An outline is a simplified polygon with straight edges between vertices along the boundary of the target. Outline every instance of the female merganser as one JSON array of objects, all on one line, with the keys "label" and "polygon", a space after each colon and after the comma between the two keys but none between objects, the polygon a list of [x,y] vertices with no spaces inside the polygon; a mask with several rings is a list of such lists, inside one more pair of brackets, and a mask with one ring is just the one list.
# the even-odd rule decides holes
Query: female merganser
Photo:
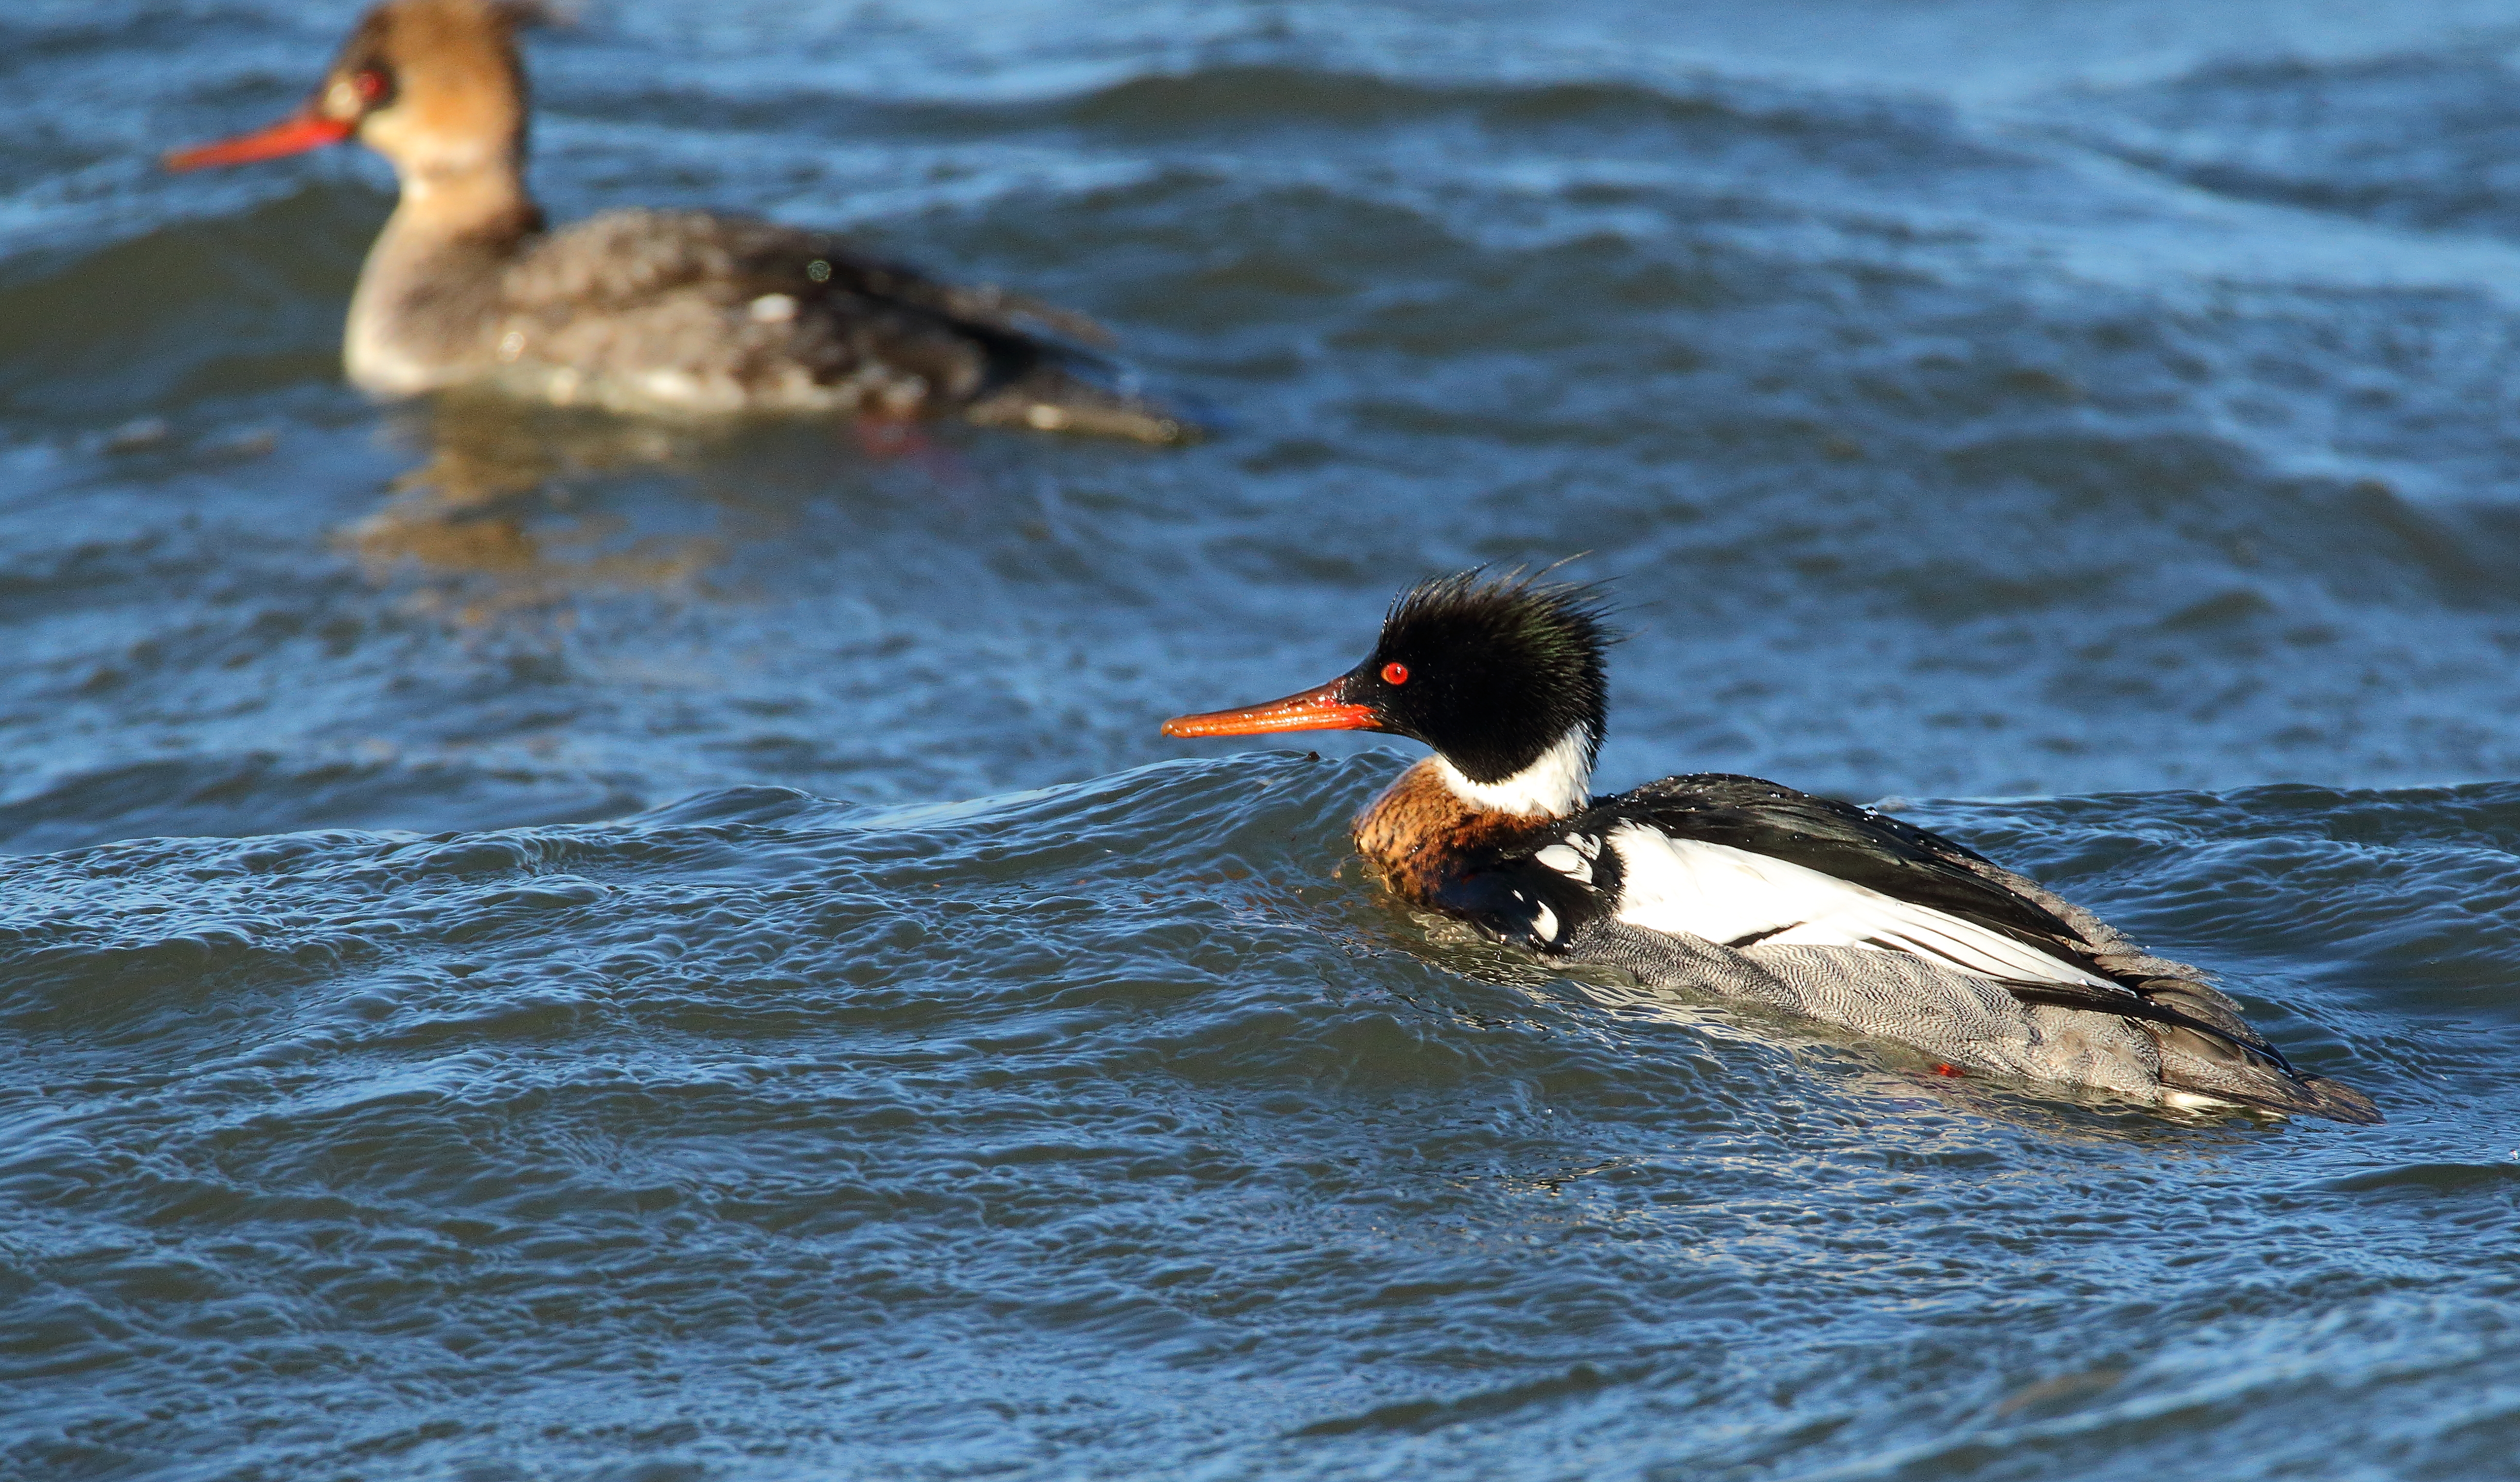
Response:
[{"label": "female merganser", "polygon": [[260,132],[168,155],[169,168],[186,169],[282,157],[355,138],[393,163],[401,199],[365,261],[350,304],[343,354],[348,378],[364,389],[396,396],[477,382],[539,399],[630,411],[957,413],[972,421],[1174,441],[1193,430],[1166,409],[1098,382],[1108,370],[1098,357],[1025,329],[1020,320],[1099,340],[1091,322],[989,289],[953,288],[855,250],[834,235],[698,212],[616,210],[551,234],[524,187],[526,86],[512,33],[528,7],[495,0],[390,0],[369,12],[305,108]]},{"label": "female merganser", "polygon": [[1553,960],[1616,966],[1648,984],[1703,989],[1911,1044],[1953,1065],[2088,1086],[2169,1106],[2233,1103],[2367,1124],[2382,1120],[2369,1098],[2335,1081],[2297,1071],[2196,968],[2150,956],[2093,916],[1957,843],[1881,814],[1743,776],[1675,776],[1612,797],[1587,794],[1606,717],[1603,610],[1593,590],[1471,572],[1422,583],[1392,604],[1373,652],[1353,670],[1318,688],[1264,704],[1169,719],[1166,736],[1196,737],[1314,730],[1375,730],[1427,743],[1435,754],[1413,765],[1355,822],[1356,846],[1399,896]]}]

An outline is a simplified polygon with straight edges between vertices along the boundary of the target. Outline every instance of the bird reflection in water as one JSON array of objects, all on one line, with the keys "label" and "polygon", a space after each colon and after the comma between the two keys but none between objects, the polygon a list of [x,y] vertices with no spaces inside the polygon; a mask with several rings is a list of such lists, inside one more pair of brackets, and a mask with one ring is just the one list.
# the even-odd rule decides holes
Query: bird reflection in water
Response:
[{"label": "bird reflection in water", "polygon": [[[730,550],[729,519],[753,534],[774,534],[780,519],[775,511],[731,500],[699,476],[710,445],[725,441],[723,433],[601,416],[541,413],[486,398],[450,395],[396,416],[392,435],[426,448],[426,461],[394,480],[384,504],[341,532],[340,542],[379,584],[409,583],[415,607],[471,625],[532,613],[555,613],[564,623],[569,603],[583,597],[639,594],[708,596],[705,576]],[[646,529],[610,484],[657,473],[674,477],[676,515],[700,514],[720,528],[706,531]]]}]

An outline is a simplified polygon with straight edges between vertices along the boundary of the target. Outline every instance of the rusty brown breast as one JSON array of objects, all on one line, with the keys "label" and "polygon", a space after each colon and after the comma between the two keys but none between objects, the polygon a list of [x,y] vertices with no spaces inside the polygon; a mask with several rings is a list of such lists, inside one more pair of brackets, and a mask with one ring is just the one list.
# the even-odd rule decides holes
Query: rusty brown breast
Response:
[{"label": "rusty brown breast", "polygon": [[1353,830],[1357,849],[1393,891],[1416,904],[1434,906],[1444,884],[1482,857],[1529,845],[1553,820],[1546,814],[1511,814],[1476,808],[1445,784],[1432,757],[1409,768],[1358,817]]}]

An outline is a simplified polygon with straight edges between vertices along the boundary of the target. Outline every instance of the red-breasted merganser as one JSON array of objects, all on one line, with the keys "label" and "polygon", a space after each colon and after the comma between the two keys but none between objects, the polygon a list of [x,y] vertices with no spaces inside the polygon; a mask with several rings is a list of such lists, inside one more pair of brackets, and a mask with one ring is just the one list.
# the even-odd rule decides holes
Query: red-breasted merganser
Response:
[{"label": "red-breasted merganser", "polygon": [[400,181],[400,201],[366,259],[351,300],[343,354],[348,379],[369,391],[398,396],[474,382],[538,399],[638,412],[957,414],[975,422],[1175,441],[1194,429],[1163,407],[1101,382],[1107,369],[1100,359],[1026,327],[1100,339],[1089,321],[989,289],[960,289],[858,252],[836,236],[762,221],[685,211],[618,210],[550,233],[523,183],[527,88],[512,33],[528,8],[495,0],[391,0],[368,12],[309,103],[289,118],[255,133],[168,155],[171,169],[269,159],[354,138],[389,159]]},{"label": "red-breasted merganser", "polygon": [[1468,573],[1422,583],[1393,603],[1372,655],[1322,687],[1267,703],[1168,720],[1165,735],[1200,737],[1331,729],[1382,731],[1432,746],[1356,820],[1355,844],[1399,897],[1551,959],[1615,966],[1647,983],[1713,991],[1921,1048],[1950,1065],[2086,1086],[2171,1107],[2231,1103],[2370,1124],[2382,1120],[2369,1098],[2333,1080],[2297,1071],[2195,968],[2150,956],[2088,912],[1955,842],[1879,813],[1739,775],[1674,776],[1611,797],[1587,791],[1606,719],[1604,611],[1594,589]]}]

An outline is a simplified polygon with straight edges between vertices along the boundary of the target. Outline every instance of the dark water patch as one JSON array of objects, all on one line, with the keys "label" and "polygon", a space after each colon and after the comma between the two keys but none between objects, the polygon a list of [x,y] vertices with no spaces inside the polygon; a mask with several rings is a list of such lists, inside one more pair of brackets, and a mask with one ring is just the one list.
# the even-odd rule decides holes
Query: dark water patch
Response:
[{"label": "dark water patch", "polygon": [[2510,160],[2520,138],[2520,109],[2513,104],[2515,74],[2497,49],[2460,46],[2445,51],[2328,63],[2298,61],[2224,65],[2138,90],[2084,97],[2076,131],[2133,162],[2214,193],[2422,231],[2471,232],[2508,237],[2519,223],[2510,204],[2520,181]]},{"label": "dark water patch", "polygon": [[2464,1194],[2508,1193],[2514,1181],[2520,1181],[2520,1155],[2506,1161],[2487,1164],[2417,1164],[2354,1176],[2338,1181],[2333,1187],[2343,1192],[2402,1193],[2420,1197],[2451,1198]]},{"label": "dark water patch", "polygon": [[1687,149],[1702,156],[1754,147],[1809,151],[1863,173],[1907,173],[1923,158],[1946,164],[2005,157],[1954,128],[1947,109],[1919,101],[1831,95],[1707,72],[1657,86],[1639,81],[1444,80],[1353,70],[1306,57],[1278,63],[1216,62],[1124,78],[1068,96],[1010,103],[872,98],[833,92],[766,92],[735,98],[684,90],[562,87],[550,100],[572,116],[634,125],[660,118],[705,118],[715,128],[773,135],[801,131],[972,143],[1063,132],[1073,147],[1132,147],[1173,153],[1218,142],[1245,148],[1258,138],[1341,137],[1465,124],[1507,150],[1561,151],[1576,145],[1607,157]]},{"label": "dark water patch", "polygon": [[539,778],[529,772],[482,769],[484,776],[464,779],[461,768],[426,760],[416,765],[347,759],[312,767],[269,753],[134,764],[105,772],[62,779],[40,793],[0,804],[0,847],[27,855],[87,842],[98,836],[237,834],[266,808],[265,793],[287,792],[306,826],[374,827],[407,817],[417,798],[428,798],[432,809],[462,810],[458,799],[469,792],[484,794],[474,806],[487,822],[568,822],[618,815],[639,805],[637,793],[587,786],[590,780],[571,774]]},{"label": "dark water patch", "polygon": [[18,263],[0,293],[0,402],[19,417],[109,421],[180,408],[192,401],[265,391],[337,375],[341,316],[368,238],[382,225],[385,204],[367,193],[314,188],[256,208],[238,221],[178,223],[61,266],[43,259]]},{"label": "dark water patch", "polygon": [[1299,65],[1219,66],[1166,75],[1138,77],[1052,107],[1059,120],[1168,146],[1219,135],[1245,141],[1254,130],[1313,133],[1401,129],[1440,122],[1468,122],[1502,151],[1554,151],[1578,144],[1603,157],[1685,150],[1728,166],[1725,152],[1769,149],[1805,151],[1859,173],[1913,171],[1922,157],[1944,164],[1997,157],[1953,130],[1945,111],[1928,104],[1826,95],[1708,74],[1658,87],[1632,82],[1495,82],[1472,86]]}]

